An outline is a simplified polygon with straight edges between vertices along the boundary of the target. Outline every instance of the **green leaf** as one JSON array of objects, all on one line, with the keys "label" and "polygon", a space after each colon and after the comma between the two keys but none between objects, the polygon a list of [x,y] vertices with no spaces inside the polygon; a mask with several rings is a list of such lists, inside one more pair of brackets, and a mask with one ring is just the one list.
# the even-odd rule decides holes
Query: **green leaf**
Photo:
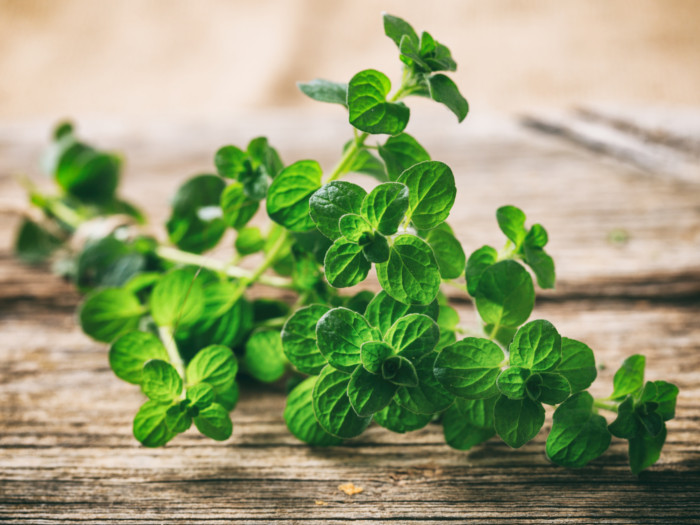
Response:
[{"label": "green leaf", "polygon": [[368,239],[360,239],[360,244],[362,247],[362,252],[365,258],[371,263],[377,263],[377,264],[386,262],[389,258],[390,254],[390,248],[387,239],[382,235],[376,232],[369,241],[365,242]]},{"label": "green leaf", "polygon": [[432,249],[439,266],[440,274],[443,279],[454,279],[460,277],[465,267],[466,257],[461,245],[452,232],[441,227],[430,230],[425,239]]},{"label": "green leaf", "polygon": [[383,409],[375,413],[373,417],[375,422],[381,426],[393,432],[402,433],[418,430],[426,426],[432,419],[432,415],[416,414],[400,406],[394,401],[393,401]]},{"label": "green leaf", "polygon": [[137,329],[141,317],[145,312],[136,295],[124,289],[112,288],[106,288],[90,294],[80,308],[79,317],[82,330],[89,336],[96,340],[109,343],[123,335]]},{"label": "green leaf", "polygon": [[385,340],[395,349],[398,354],[411,360],[415,360],[433,351],[439,340],[440,334],[439,329],[436,322],[425,314],[409,314],[397,320],[385,334]]},{"label": "green leaf", "polygon": [[472,253],[467,261],[466,270],[467,289],[469,294],[473,296],[477,295],[479,281],[485,270],[498,262],[498,252],[490,246],[485,245]]},{"label": "green leaf", "polygon": [[349,120],[351,125],[360,130],[368,133],[396,135],[402,132],[408,123],[410,112],[409,108],[400,102],[387,102],[386,97],[391,89],[391,83],[387,76],[380,72],[372,69],[367,69],[356,74],[349,83],[347,100],[349,111]]},{"label": "green leaf", "polygon": [[388,331],[398,319],[410,313],[422,313],[433,319],[437,319],[439,311],[437,301],[434,301],[427,305],[408,305],[398,301],[393,298],[384,291],[380,291],[369,303],[365,311],[365,317],[370,324],[379,329],[382,335],[387,333]]},{"label": "green leaf", "polygon": [[361,349],[361,361],[364,368],[369,372],[373,374],[380,374],[382,369],[382,365],[386,359],[394,354],[394,350],[389,344],[382,342],[370,341],[362,344]]},{"label": "green leaf", "polygon": [[657,394],[654,400],[658,405],[656,411],[665,421],[675,418],[675,413],[676,401],[679,390],[676,385],[663,381],[653,381],[657,389]]},{"label": "green leaf", "polygon": [[629,395],[623,402],[618,405],[617,416],[615,420],[609,426],[610,431],[614,436],[626,439],[630,439],[640,433],[640,425],[636,417],[635,412],[634,399]]},{"label": "green leaf", "polygon": [[151,239],[140,237],[131,242],[123,241],[116,238],[114,234],[93,241],[88,240],[78,258],[76,281],[79,288],[86,289],[97,287],[120,287],[136,275],[146,269],[147,263],[146,257],[155,247],[155,241]]},{"label": "green leaf", "polygon": [[167,360],[169,355],[158,337],[151,333],[135,331],[123,335],[112,344],[109,351],[109,360],[110,366],[117,377],[132,384],[141,384],[144,364],[151,359]]},{"label": "green leaf", "polygon": [[437,102],[443,104],[458,117],[458,122],[463,122],[469,111],[469,105],[467,101],[461,94],[456,84],[448,76],[441,74],[436,74],[428,77],[428,82],[430,97]]},{"label": "green leaf", "polygon": [[458,398],[452,406],[447,409],[442,418],[443,428],[446,443],[453,448],[460,450],[467,450],[486,441],[496,434],[494,427],[494,408],[498,395],[489,398],[471,400]]},{"label": "green leaf", "polygon": [[597,377],[597,371],[593,351],[586,345],[582,342],[564,337],[562,340],[562,357],[560,362],[556,368],[556,372],[564,376],[568,381],[570,385],[572,393],[575,393],[587,389]]},{"label": "green leaf", "polygon": [[358,243],[368,232],[371,236],[372,229],[371,225],[361,216],[357,214],[346,214],[341,217],[339,221],[339,229],[344,238],[354,243]]},{"label": "green leaf", "polygon": [[235,248],[238,253],[243,256],[261,251],[265,245],[265,239],[258,227],[243,227],[239,231],[235,241]]},{"label": "green leaf", "polygon": [[524,247],[525,262],[532,268],[536,276],[539,286],[544,289],[549,289],[554,288],[555,278],[555,269],[553,259],[540,248],[536,247],[531,247],[526,240]]},{"label": "green leaf", "polygon": [[339,238],[328,250],[325,255],[324,264],[325,274],[328,281],[333,287],[340,288],[353,286],[363,281],[367,276],[371,267],[370,263],[363,254],[362,247],[357,244]]},{"label": "green leaf", "polygon": [[362,215],[367,218],[372,228],[377,230],[385,235],[392,235],[396,233],[400,224],[403,220],[408,208],[408,199],[409,191],[407,186],[403,184],[395,182],[389,182],[376,186],[364,199],[362,203]]},{"label": "green leaf", "polygon": [[456,195],[456,188],[453,174],[451,170],[446,164],[436,161],[424,161],[409,168],[399,177],[398,182],[404,183],[409,189],[409,206],[406,217],[412,221],[416,228],[428,230],[436,227],[447,218],[454,203]]},{"label": "green leaf", "polygon": [[351,404],[347,393],[351,375],[333,369],[329,364],[320,373],[313,390],[313,408],[316,419],[320,426],[328,433],[336,437],[345,439],[354,437],[362,433],[371,422],[371,417],[364,417],[358,416]]},{"label": "green leaf", "polygon": [[247,152],[251,160],[254,167],[270,177],[275,178],[284,167],[279,154],[276,149],[270,146],[267,137],[257,137],[250,141],[247,147]]},{"label": "green leaf", "polygon": [[323,186],[312,195],[310,201],[310,214],[318,229],[326,236],[333,241],[342,236],[339,228],[339,221],[342,216],[351,213],[360,214],[363,200],[367,194],[364,189],[355,184],[344,181],[333,181]]},{"label": "green leaf", "polygon": [[223,406],[226,410],[230,411],[234,409],[238,401],[239,397],[239,388],[237,382],[232,382],[229,387],[220,390],[216,393],[215,402]]},{"label": "green leaf", "polygon": [[535,320],[523,326],[519,329],[510,345],[510,365],[522,367],[535,371],[546,371],[555,368],[561,360],[561,337],[555,327],[549,322],[545,320]]},{"label": "green leaf", "polygon": [[204,311],[204,292],[201,284],[197,277],[197,273],[190,268],[172,270],[163,275],[154,287],[150,300],[151,315],[158,326],[173,327],[184,327],[192,324],[200,318]]},{"label": "green leaf", "polygon": [[264,330],[255,333],[247,340],[245,347],[245,353],[242,362],[245,371],[256,379],[263,382],[274,382],[283,376],[285,371],[287,360],[283,351],[280,333],[274,330]]},{"label": "green leaf", "polygon": [[186,401],[173,405],[167,408],[165,422],[169,430],[174,434],[184,432],[190,428],[192,423],[192,417]]},{"label": "green leaf", "polygon": [[316,326],[320,318],[329,311],[328,307],[320,305],[312,305],[296,311],[286,322],[281,334],[283,349],[288,359],[300,372],[313,375],[318,374],[327,363],[326,359],[317,347],[316,338]]},{"label": "green leaf", "polygon": [[397,46],[399,46],[404,35],[408,35],[408,37],[418,43],[418,37],[412,26],[402,19],[385,13],[383,15],[383,21],[385,34],[394,41]]},{"label": "green leaf", "polygon": [[315,79],[307,83],[298,82],[297,85],[301,92],[314,100],[322,102],[340,104],[347,107],[347,98],[348,84],[335,82],[322,79]]},{"label": "green leaf", "polygon": [[371,373],[361,366],[357,366],[351,375],[348,385],[347,395],[354,410],[360,416],[370,416],[388,405],[391,401],[398,387],[398,386],[379,376]]},{"label": "green leaf", "polygon": [[227,439],[232,435],[233,427],[228,411],[220,405],[216,403],[212,404],[200,410],[198,414],[194,419],[195,425],[200,432],[206,436],[218,441],[222,441]]},{"label": "green leaf", "polygon": [[37,223],[29,219],[25,218],[19,228],[15,242],[14,247],[15,254],[24,262],[32,264],[40,263],[46,260],[61,244],[60,240]]},{"label": "green leaf", "polygon": [[197,407],[198,410],[205,408],[215,402],[216,395],[213,388],[208,383],[199,383],[187,389],[186,398],[191,406]]},{"label": "green leaf", "polygon": [[558,373],[546,372],[538,374],[541,379],[540,392],[538,399],[540,402],[554,406],[564,402],[572,393],[570,385],[567,379],[562,375]]},{"label": "green leaf", "polygon": [[348,148],[354,144],[358,148],[347,170],[348,173],[363,173],[371,176],[380,182],[384,182],[388,180],[385,166],[382,160],[372,153],[366,147],[358,146],[354,140],[349,140],[344,146],[343,153],[346,153]]},{"label": "green leaf", "polygon": [[214,159],[214,163],[220,176],[233,179],[237,179],[241,174],[246,172],[249,168],[248,163],[248,154],[237,147],[232,145],[227,145],[219,149],[216,153]]},{"label": "green leaf", "polygon": [[[529,369],[518,367],[509,367],[500,373],[497,379],[497,385],[498,389],[503,395],[516,400],[525,398],[526,394],[526,384],[531,374]],[[536,401],[538,396],[534,396]]]},{"label": "green leaf", "polygon": [[430,157],[426,150],[410,135],[404,133],[388,138],[384,145],[380,145],[378,149],[379,154],[384,161],[389,179],[393,181],[397,180],[404,171],[414,165],[424,161],[429,161]]},{"label": "green leaf", "polygon": [[605,418],[597,414],[593,408],[594,398],[586,391],[575,394],[554,411],[552,428],[547,438],[546,445],[546,454],[551,461],[559,465],[571,468],[579,468],[584,466],[601,455],[609,448],[611,437]]},{"label": "green leaf", "polygon": [[406,304],[413,304],[426,305],[432,302],[437,295],[441,281],[439,272],[433,252],[427,243],[415,235],[405,234],[394,237],[394,243],[391,247],[388,261],[377,265],[376,269],[380,284],[385,291],[395,299]]},{"label": "green leaf", "polygon": [[342,440],[327,433],[320,425],[317,421],[313,409],[313,392],[317,379],[316,377],[309,377],[296,386],[288,396],[284,412],[284,417],[287,427],[292,434],[300,440],[313,446],[330,446],[339,445]]},{"label": "green leaf", "polygon": [[370,301],[375,297],[374,293],[368,290],[363,290],[348,298],[345,304],[345,307],[354,311],[363,315]]},{"label": "green leaf", "polygon": [[371,328],[363,316],[346,308],[341,307],[332,309],[322,316],[316,326],[317,344],[320,351],[332,367],[347,373],[352,373],[357,365],[361,363],[361,348],[363,343],[374,340]]},{"label": "green leaf", "polygon": [[527,232],[525,225],[526,216],[520,209],[514,206],[509,205],[498,208],[496,215],[498,224],[501,230],[514,245],[518,249],[525,239]]},{"label": "green leaf", "polygon": [[399,355],[389,356],[382,364],[381,372],[384,379],[398,386],[413,387],[417,387],[419,382],[416,370],[412,362],[406,357]]},{"label": "green leaf", "polygon": [[173,200],[171,214],[166,224],[170,241],[183,250],[197,253],[201,253],[216,246],[226,230],[226,223],[223,219],[220,205],[225,183],[220,177],[213,175],[200,175],[186,181],[178,190]]},{"label": "green leaf", "polygon": [[528,272],[519,264],[510,260],[503,260],[487,268],[480,277],[475,297],[478,312],[485,323],[497,326],[517,327],[527,320],[534,306],[535,294],[531,278]]},{"label": "green leaf", "polygon": [[435,377],[433,370],[437,354],[436,352],[432,352],[415,361],[414,364],[419,380],[418,386],[414,387],[401,387],[397,392],[395,400],[399,405],[406,409],[418,414],[434,414],[443,411],[453,403],[454,397],[449,393],[445,389],[438,381]]},{"label": "green leaf", "polygon": [[102,204],[112,200],[118,185],[121,162],[118,156],[101,152],[83,143],[72,141],[68,147],[62,151],[55,172],[55,179],[59,186],[69,194],[85,202]]},{"label": "green leaf", "polygon": [[633,438],[629,440],[629,447],[628,449],[630,462],[630,466],[632,473],[637,474],[657,462],[666,439],[667,431],[665,427],[655,436],[650,436],[646,434],[642,436]]},{"label": "green leaf", "polygon": [[292,231],[305,231],[314,227],[314,222],[309,214],[309,199],[321,186],[322,169],[316,161],[305,160],[296,162],[288,166],[279,173],[268,190],[267,205],[267,212],[271,219]]},{"label": "green leaf", "polygon": [[193,385],[200,383],[206,383],[212,386],[217,393],[228,389],[235,380],[235,377],[238,370],[238,364],[232,352],[228,347],[217,345],[211,345],[199,351],[189,363],[187,366],[186,373],[188,384]]},{"label": "green leaf", "polygon": [[244,187],[240,182],[233,182],[224,189],[221,195],[220,203],[223,214],[223,219],[231,228],[240,229],[244,227],[256,213],[259,207],[259,202],[249,198],[245,192]]},{"label": "green leaf", "polygon": [[168,427],[166,423],[166,413],[170,405],[151,400],[142,405],[136,415],[133,422],[133,433],[136,439],[144,445],[148,447],[157,447],[162,446],[170,440],[175,435]]},{"label": "green leaf", "polygon": [[142,374],[142,378],[141,389],[146,396],[155,401],[165,403],[177,400],[182,392],[183,384],[182,379],[174,367],[168,362],[158,359],[152,359],[145,363]]},{"label": "green leaf", "polygon": [[637,393],[642,389],[644,381],[645,357],[637,354],[629,357],[624,361],[621,367],[616,373],[613,380],[613,393],[610,398],[617,400],[621,399],[628,395]]},{"label": "green leaf", "polygon": [[513,400],[501,395],[496,402],[494,410],[495,421],[494,426],[497,433],[510,448],[519,448],[535,437],[544,424],[545,412],[541,403],[533,401],[526,397],[519,400]]}]

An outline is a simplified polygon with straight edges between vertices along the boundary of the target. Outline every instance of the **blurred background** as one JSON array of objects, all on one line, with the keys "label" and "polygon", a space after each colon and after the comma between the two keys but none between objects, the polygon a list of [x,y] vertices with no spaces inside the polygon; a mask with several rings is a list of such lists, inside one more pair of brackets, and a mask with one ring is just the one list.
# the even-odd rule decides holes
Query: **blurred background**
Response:
[{"label": "blurred background", "polygon": [[385,10],[407,19],[419,30],[428,30],[450,47],[460,66],[454,78],[471,103],[472,111],[525,112],[540,106],[567,107],[609,101],[631,105],[665,107],[700,105],[700,2],[693,0],[595,0],[562,2],[557,0],[441,0],[437,2],[395,0],[0,0],[0,118],[6,122],[20,119],[95,118],[110,117],[148,119],[163,117],[219,118],[262,109],[303,106],[310,111],[326,109],[299,94],[294,82],[319,77],[345,82],[357,71],[371,66],[384,71],[395,81],[399,76],[396,46],[383,35],[380,13]]}]

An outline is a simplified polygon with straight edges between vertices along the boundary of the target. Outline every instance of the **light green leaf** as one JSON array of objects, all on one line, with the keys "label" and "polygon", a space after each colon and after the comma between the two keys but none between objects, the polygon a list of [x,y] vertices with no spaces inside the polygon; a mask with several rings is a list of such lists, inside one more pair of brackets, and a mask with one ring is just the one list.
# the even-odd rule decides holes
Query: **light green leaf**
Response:
[{"label": "light green leaf", "polygon": [[472,253],[467,261],[466,270],[467,289],[469,294],[473,296],[477,295],[479,281],[485,270],[498,262],[498,254],[496,250],[490,246],[485,245]]},{"label": "light green leaf", "polygon": [[408,123],[410,112],[409,108],[400,102],[387,102],[386,97],[391,89],[391,83],[386,75],[373,69],[369,69],[357,73],[351,80],[348,86],[348,95],[347,99],[349,110],[349,121],[356,128],[367,133],[396,135],[402,132]]},{"label": "light green leaf", "polygon": [[452,232],[448,229],[443,229],[442,225],[430,231],[425,238],[432,249],[439,266],[440,274],[443,279],[455,279],[459,277],[465,269],[466,257],[461,245]]},{"label": "light green leaf", "polygon": [[361,216],[357,214],[346,214],[341,217],[339,221],[339,229],[344,238],[354,243],[358,243],[365,233],[369,233],[371,236],[372,229],[371,225]]},{"label": "light green leaf", "polygon": [[141,316],[145,313],[145,309],[134,294],[124,289],[106,288],[95,292],[89,295],[81,306],[79,314],[80,322],[83,331],[92,338],[102,342],[111,342],[123,335],[137,329]]},{"label": "light green leaf", "polygon": [[398,354],[411,360],[415,360],[433,351],[439,340],[440,334],[439,329],[436,322],[426,315],[414,313],[405,316],[398,319],[385,334],[385,340],[395,349]]},{"label": "light green leaf", "polygon": [[520,209],[514,206],[509,205],[498,208],[496,215],[498,224],[501,230],[514,245],[518,249],[525,239],[527,232],[525,225],[526,216]]},{"label": "light green leaf", "polygon": [[213,403],[208,406],[200,410],[198,414],[194,419],[195,425],[200,432],[206,436],[218,441],[222,441],[228,439],[232,434],[233,426],[228,411],[217,403]]},{"label": "light green leaf", "polygon": [[555,370],[566,378],[570,385],[572,393],[575,393],[587,389],[597,377],[597,371],[593,351],[586,345],[579,341],[563,337],[562,340],[562,358]]},{"label": "light green leaf", "polygon": [[342,239],[338,239],[334,243],[327,251],[324,260],[324,266],[326,278],[331,286],[338,288],[350,287],[360,283],[366,278],[371,267],[370,263],[363,254],[362,247],[355,243]]},{"label": "light green leaf", "polygon": [[364,199],[362,205],[362,215],[367,218],[372,228],[377,230],[385,235],[392,235],[396,233],[400,224],[403,220],[408,208],[408,199],[409,191],[406,185],[395,182],[388,182],[376,186]]},{"label": "light green leaf", "polygon": [[428,305],[408,305],[395,300],[384,291],[381,291],[373,298],[367,306],[365,313],[365,317],[371,325],[379,329],[382,334],[386,334],[393,324],[400,318],[410,313],[419,313],[424,314],[435,320],[438,318],[439,311],[437,301],[434,301]]},{"label": "light green leaf", "polygon": [[[525,398],[526,392],[526,384],[531,374],[529,369],[518,367],[509,367],[500,373],[497,380],[497,386],[499,391],[504,395],[511,399],[521,399]],[[536,401],[538,396],[534,396]]]},{"label": "light green leaf", "polygon": [[523,326],[519,329],[510,345],[510,364],[536,371],[546,371],[555,368],[561,360],[561,337],[555,327],[549,322],[545,320],[535,320]]},{"label": "light green leaf", "polygon": [[190,268],[173,270],[162,276],[154,287],[150,300],[151,315],[158,326],[173,327],[186,327],[200,319],[204,309],[204,291],[195,271]]},{"label": "light green leaf", "polygon": [[418,229],[428,230],[436,227],[447,218],[455,200],[456,192],[454,177],[451,170],[446,164],[436,161],[425,161],[408,168],[399,178],[398,182],[405,184],[409,189],[409,207],[406,215]]},{"label": "light green leaf", "polygon": [[665,421],[675,418],[675,413],[676,401],[679,391],[678,387],[675,385],[665,381],[653,381],[657,389],[657,394],[653,401],[659,404],[656,411],[663,419]]},{"label": "light green leaf", "polygon": [[206,383],[212,386],[215,390],[218,393],[228,388],[235,381],[235,377],[238,370],[238,364],[230,348],[219,345],[211,345],[199,351],[189,363],[186,370],[186,376],[189,384],[194,385],[198,383]]},{"label": "light green leaf", "polygon": [[382,342],[370,341],[362,344],[361,349],[361,361],[364,368],[369,372],[373,374],[380,374],[382,369],[382,364],[386,359],[394,354],[394,350],[389,344]]},{"label": "light green leaf", "polygon": [[313,392],[317,379],[316,377],[309,377],[296,386],[288,396],[284,412],[284,417],[287,427],[292,434],[300,440],[313,446],[330,446],[339,445],[343,440],[329,434],[319,425],[314,414],[313,407]]},{"label": "light green leaf", "polygon": [[233,182],[224,189],[221,195],[221,200],[220,204],[222,209],[224,221],[231,227],[236,229],[240,229],[244,227],[256,213],[259,207],[259,201],[249,198],[246,193],[243,185],[239,182]]},{"label": "light green leaf", "polygon": [[375,422],[381,426],[393,432],[402,433],[418,430],[426,426],[432,419],[432,415],[416,414],[400,406],[394,400],[381,411],[375,413],[373,417]]},{"label": "light green leaf", "polygon": [[315,79],[307,83],[298,82],[297,85],[301,92],[314,100],[322,102],[339,104],[347,107],[347,96],[348,84],[335,82],[322,79]]},{"label": "light green leaf", "polygon": [[467,101],[461,94],[456,84],[448,76],[441,74],[436,74],[428,77],[428,82],[430,97],[437,102],[443,104],[458,117],[458,122],[463,122],[469,111],[469,105]]},{"label": "light green leaf", "polygon": [[258,227],[243,227],[238,232],[234,245],[237,252],[243,256],[249,255],[263,250],[266,241]]},{"label": "light green leaf", "polygon": [[136,439],[144,445],[148,447],[158,447],[164,445],[176,434],[170,430],[166,423],[166,413],[170,405],[151,400],[142,405],[136,415],[133,422],[133,433]]},{"label": "light green leaf", "polygon": [[494,426],[497,433],[510,448],[519,448],[535,437],[544,424],[545,412],[541,403],[533,401],[526,397],[519,400],[513,400],[501,395],[496,402],[494,410],[495,421]]},{"label": "light green leaf", "polygon": [[384,263],[378,264],[376,268],[379,281],[383,289],[396,300],[408,304],[426,305],[432,302],[437,295],[441,281],[435,258],[431,249],[427,243],[415,235],[405,234],[396,237],[390,251],[389,260]]},{"label": "light green leaf", "polygon": [[524,247],[525,262],[534,270],[539,286],[544,289],[550,289],[554,288],[555,280],[555,271],[554,262],[552,258],[540,248],[528,246],[527,241]]},{"label": "light green leaf", "polygon": [[262,330],[253,334],[246,343],[245,348],[245,353],[242,362],[245,371],[256,379],[263,382],[273,382],[281,378],[284,374],[287,362],[282,346],[282,342],[280,337],[280,333],[274,330]]},{"label": "light green leaf", "polygon": [[165,423],[169,430],[174,434],[184,432],[189,429],[192,423],[192,417],[186,401],[181,402],[170,406],[166,411]]},{"label": "light green leaf", "polygon": [[320,351],[332,367],[347,373],[352,373],[357,365],[361,364],[361,348],[363,343],[374,340],[371,328],[363,316],[346,308],[341,307],[332,309],[322,316],[318,322],[316,328],[317,344]]},{"label": "light green leaf", "polygon": [[345,439],[354,437],[362,433],[371,422],[371,417],[362,417],[357,415],[350,402],[347,393],[350,375],[334,369],[329,364],[320,373],[313,390],[313,408],[316,419],[320,426],[328,433],[334,436]]},{"label": "light green leaf", "polygon": [[353,372],[349,381],[347,394],[354,411],[360,416],[370,416],[388,405],[391,401],[398,387],[380,376],[370,373],[362,366],[357,366]]},{"label": "light green leaf", "polygon": [[360,214],[363,200],[367,194],[364,189],[355,184],[344,181],[333,181],[323,186],[312,195],[310,201],[310,214],[318,229],[326,236],[333,241],[342,236],[339,228],[339,221],[342,216],[351,213]]},{"label": "light green leaf", "polygon": [[109,351],[109,363],[116,376],[132,384],[141,384],[143,367],[146,362],[152,359],[168,360],[168,355],[166,350],[158,337],[151,333],[135,331],[123,335],[112,344]]},{"label": "light green leaf", "polygon": [[637,354],[629,357],[624,361],[621,367],[616,373],[613,380],[614,389],[611,398],[618,400],[630,394],[634,394],[640,391],[643,387],[644,381],[645,357]]},{"label": "light green leaf", "polygon": [[386,164],[386,168],[389,179],[393,181],[397,180],[404,171],[414,165],[424,161],[429,161],[430,157],[426,150],[411,136],[405,133],[400,134],[388,138],[384,145],[380,145],[378,150],[380,155]]},{"label": "light green leaf", "polygon": [[186,398],[191,406],[197,407],[200,410],[212,404],[215,400],[216,395],[213,388],[208,383],[199,383],[187,389]]},{"label": "light green leaf", "polygon": [[485,323],[497,326],[517,327],[527,320],[534,306],[535,294],[531,278],[528,272],[519,264],[510,260],[504,260],[487,268],[480,277],[475,297],[478,312]]},{"label": "light green leaf", "polygon": [[318,374],[327,363],[326,359],[317,347],[316,338],[316,326],[320,318],[329,311],[328,307],[320,305],[312,305],[296,311],[286,322],[281,334],[283,349],[288,359],[300,372],[313,375]]},{"label": "light green leaf", "polygon": [[222,177],[236,179],[243,173],[248,170],[248,154],[236,146],[228,145],[220,148],[216,153],[214,159],[214,163],[217,169],[217,173]]},{"label": "light green leaf", "polygon": [[321,186],[322,169],[316,161],[304,160],[293,163],[282,170],[273,181],[268,191],[267,202],[267,212],[271,219],[292,231],[305,231],[314,227],[314,222],[309,214],[309,199]]},{"label": "light green leaf", "polygon": [[385,34],[394,41],[397,46],[399,46],[404,35],[408,35],[408,37],[418,43],[418,37],[412,26],[402,19],[385,13],[383,15],[383,21]]},{"label": "light green leaf", "polygon": [[458,398],[452,406],[447,409],[442,418],[443,428],[446,443],[453,448],[460,450],[467,450],[486,441],[496,434],[494,427],[494,408],[498,395],[489,398],[471,400]]},{"label": "light green leaf", "polygon": [[142,378],[141,389],[146,396],[155,401],[165,403],[175,401],[179,398],[182,392],[183,384],[182,379],[174,367],[168,362],[158,359],[152,359],[145,363],[142,374]]}]

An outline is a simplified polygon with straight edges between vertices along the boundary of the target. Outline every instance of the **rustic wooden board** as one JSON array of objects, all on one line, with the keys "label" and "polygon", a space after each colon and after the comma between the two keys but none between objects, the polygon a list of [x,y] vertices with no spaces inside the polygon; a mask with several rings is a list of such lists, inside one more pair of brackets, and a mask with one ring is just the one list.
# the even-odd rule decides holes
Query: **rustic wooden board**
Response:
[{"label": "rustic wooden board", "polygon": [[[365,435],[343,447],[317,449],[300,444],[287,432],[282,417],[284,392],[246,384],[234,415],[234,436],[223,444],[204,439],[192,430],[157,451],[142,447],[131,437],[131,419],[142,399],[137,389],[116,379],[108,368],[105,346],[88,340],[76,326],[74,312],[80,298],[71,287],[42,268],[27,268],[13,260],[8,250],[16,220],[3,217],[0,229],[0,522],[18,523],[118,522],[122,523],[231,522],[363,522],[588,523],[699,523],[700,513],[700,187],[672,178],[651,176],[624,162],[602,159],[572,145],[540,138],[505,121],[477,120],[473,128],[448,128],[446,122],[423,121],[414,132],[434,154],[454,167],[460,190],[452,224],[468,250],[499,238],[492,213],[502,203],[522,204],[532,219],[547,225],[560,279],[557,291],[541,294],[534,317],[550,318],[565,335],[587,341],[605,367],[594,385],[594,394],[608,394],[614,370],[626,356],[639,352],[647,355],[648,378],[671,380],[681,388],[676,419],[669,423],[668,441],[659,463],[636,479],[628,470],[624,444],[618,439],[603,457],[582,470],[566,470],[549,464],[542,453],[549,423],[533,442],[514,452],[495,439],[464,454],[446,447],[437,424],[407,435],[395,435],[373,425]],[[166,215],[165,196],[187,175],[210,165],[210,152],[223,142],[245,142],[244,130],[268,127],[288,160],[314,156],[331,165],[335,153],[325,145],[341,142],[346,130],[324,116],[313,117],[308,128],[321,149],[317,155],[301,138],[296,115],[214,126],[147,129],[136,134],[127,127],[96,125],[88,134],[125,151],[131,160],[124,193],[145,205],[153,198],[149,211],[156,220]],[[23,197],[8,175],[32,165],[44,131],[36,125],[0,126],[0,202],[19,204]],[[459,292],[449,291],[467,322],[476,317]],[[350,481],[365,490],[348,497],[337,486]],[[609,242],[610,231],[625,230],[626,242]]]}]

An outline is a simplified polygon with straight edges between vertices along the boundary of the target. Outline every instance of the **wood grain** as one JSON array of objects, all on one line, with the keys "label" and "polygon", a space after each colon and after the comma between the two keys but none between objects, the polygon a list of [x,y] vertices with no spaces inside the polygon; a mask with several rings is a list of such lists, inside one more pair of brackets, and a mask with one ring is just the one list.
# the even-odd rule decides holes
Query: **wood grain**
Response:
[{"label": "wood grain", "polygon": [[[424,121],[425,145],[455,170],[460,191],[452,223],[468,250],[499,238],[493,212],[502,203],[522,204],[531,219],[547,226],[559,274],[558,290],[540,294],[534,317],[551,319],[562,334],[588,342],[604,367],[592,389],[595,395],[607,395],[616,366],[633,352],[647,355],[648,379],[667,379],[681,387],[676,419],[669,423],[668,441],[659,463],[637,478],[627,470],[625,443],[615,439],[608,453],[582,470],[566,470],[548,463],[543,451],[550,420],[534,441],[514,452],[496,439],[465,453],[447,448],[437,424],[407,435],[392,434],[374,425],[364,435],[342,447],[319,449],[302,445],[287,432],[282,417],[285,396],[281,386],[265,388],[244,382],[240,404],[234,413],[234,437],[217,444],[190,430],[160,450],[141,447],[131,436],[131,419],[143,399],[137,388],[115,379],[107,364],[105,345],[88,340],[76,326],[74,311],[81,297],[46,268],[25,267],[12,258],[8,249],[16,220],[3,220],[0,229],[0,521],[6,523],[229,523],[234,520],[248,523],[437,522],[512,523],[700,523],[700,187],[661,178],[639,176],[638,168],[585,153],[570,145],[538,138],[506,121],[486,122],[481,131],[444,129],[433,121]],[[165,197],[188,173],[208,168],[211,153],[219,143],[246,141],[241,132],[220,125],[198,134],[193,145],[178,128],[168,136],[151,128],[136,134],[95,127],[98,140],[111,141],[135,158],[129,166],[124,193],[148,207],[156,221],[166,215]],[[3,200],[21,202],[22,196],[8,175],[31,163],[42,135],[29,125],[0,129],[0,188]],[[298,137],[293,118],[268,118],[286,159],[310,157],[309,146]],[[326,145],[346,131],[317,116],[310,127],[319,137],[321,161],[331,163],[335,155]],[[458,291],[448,290],[467,324],[477,322],[471,306]],[[365,489],[352,497],[340,491],[337,486],[350,482]],[[614,228],[628,231],[625,242],[611,242],[608,235]]]}]

